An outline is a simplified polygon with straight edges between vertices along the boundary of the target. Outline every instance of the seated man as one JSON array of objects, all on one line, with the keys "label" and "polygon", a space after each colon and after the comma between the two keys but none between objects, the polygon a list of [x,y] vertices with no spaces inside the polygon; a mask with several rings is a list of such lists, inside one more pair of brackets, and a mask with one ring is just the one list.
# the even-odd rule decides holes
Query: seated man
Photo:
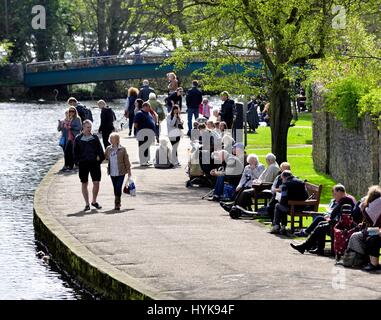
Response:
[{"label": "seated man", "polygon": [[221,167],[218,169],[214,169],[209,173],[217,178],[214,190],[213,196],[207,199],[210,201],[219,201],[223,194],[224,184],[225,180],[234,186],[237,186],[240,180],[242,173],[244,169],[244,165],[241,160],[239,155],[234,155],[225,150],[220,150],[212,153],[212,157],[215,161],[221,163]]},{"label": "seated man", "polygon": [[280,188],[281,190],[281,196],[279,202],[275,207],[273,223],[273,227],[270,233],[275,234],[286,234],[287,216],[289,212],[290,208],[288,204],[289,200],[303,201],[308,198],[308,194],[304,182],[300,180],[293,176],[291,171],[286,170],[281,173],[282,184]]},{"label": "seated man", "polygon": [[[261,174],[258,178],[253,180],[251,184],[273,183],[275,179],[279,172],[279,167],[276,161],[275,155],[271,153],[266,155],[266,162],[268,166]],[[257,196],[255,188],[249,188],[243,192],[237,200],[236,204],[245,209],[250,211],[253,203],[251,199]]]},{"label": "seated man", "polygon": [[291,170],[291,165],[287,162],[282,162],[280,166],[280,170],[271,187],[272,198],[271,199],[266,207],[261,208],[258,210],[258,214],[262,216],[267,216],[269,217],[271,221],[273,221],[274,215],[275,206],[278,202],[277,197],[277,193],[280,193],[281,191],[280,187],[282,183],[281,174],[283,171],[287,170]]},{"label": "seated man", "polygon": [[353,208],[356,201],[354,197],[346,193],[345,187],[341,184],[336,184],[332,189],[333,198],[330,203],[328,207],[325,215],[316,215],[313,220],[310,226],[304,230],[295,233],[295,235],[301,237],[305,236],[306,237],[310,235],[321,221],[328,221],[332,220],[334,223],[338,221],[340,216],[341,211],[341,207],[345,204],[350,204]]},{"label": "seated man", "polygon": [[[350,205],[353,210],[356,202],[352,196],[347,194],[343,185],[339,184],[333,187],[333,194],[334,198],[331,206],[331,212],[323,217],[315,218],[310,227],[305,231],[311,232],[309,237],[306,240],[306,241],[299,245],[295,245],[291,243],[291,247],[303,254],[308,249],[310,253],[314,253],[320,255],[324,255],[325,239],[326,235],[330,235],[331,229],[337,222],[340,219],[341,211],[344,205]],[[315,247],[317,249],[310,250]]]},{"label": "seated man", "polygon": [[233,198],[235,200],[231,202],[220,202],[220,204],[225,210],[229,212],[233,206],[238,203],[241,195],[244,191],[251,188],[253,180],[255,180],[259,178],[261,174],[265,171],[264,165],[260,163],[257,154],[249,154],[247,157],[247,161],[249,164],[245,167],[243,172],[239,183],[236,189],[236,192]]}]

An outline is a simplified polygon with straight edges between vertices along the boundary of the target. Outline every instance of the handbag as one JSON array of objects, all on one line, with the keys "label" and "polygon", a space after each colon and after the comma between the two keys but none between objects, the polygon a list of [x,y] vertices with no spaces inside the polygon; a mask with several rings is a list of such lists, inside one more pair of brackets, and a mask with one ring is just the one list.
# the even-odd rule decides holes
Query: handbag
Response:
[{"label": "handbag", "polygon": [[123,193],[128,194],[130,194],[130,191],[128,183],[126,183],[123,189]]},{"label": "handbag", "polygon": [[66,144],[66,140],[65,136],[62,135],[59,140],[59,146],[63,148],[64,149]]}]

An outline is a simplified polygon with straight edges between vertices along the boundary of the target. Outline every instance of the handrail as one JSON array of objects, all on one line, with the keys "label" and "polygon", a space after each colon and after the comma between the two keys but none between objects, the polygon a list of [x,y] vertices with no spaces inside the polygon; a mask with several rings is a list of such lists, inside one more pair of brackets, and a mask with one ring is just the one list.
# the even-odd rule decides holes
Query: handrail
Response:
[{"label": "handrail", "polygon": [[[26,73],[31,73],[45,71],[63,70],[68,69],[75,67],[76,69],[81,68],[85,68],[99,66],[102,64],[105,65],[112,65],[119,64],[117,65],[148,63],[155,63],[162,62],[171,55],[167,54],[153,55],[148,55],[144,54],[117,55],[88,57],[75,59],[65,60],[44,61],[27,63],[26,66]],[[237,57],[245,59],[250,59],[258,58],[258,55],[253,55],[243,54],[237,53]],[[203,61],[203,59],[199,58],[200,59],[194,58],[191,60],[195,62]]]}]

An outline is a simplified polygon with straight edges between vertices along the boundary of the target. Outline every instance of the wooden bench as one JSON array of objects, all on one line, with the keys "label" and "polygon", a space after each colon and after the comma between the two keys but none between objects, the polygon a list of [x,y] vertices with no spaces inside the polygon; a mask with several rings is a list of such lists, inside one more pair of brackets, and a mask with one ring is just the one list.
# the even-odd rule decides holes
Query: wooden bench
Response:
[{"label": "wooden bench", "polygon": [[[316,185],[306,182],[305,183],[306,188],[308,195],[308,199],[304,201],[299,201],[289,200],[288,203],[290,210],[289,214],[290,216],[291,230],[292,234],[295,230],[295,225],[297,221],[298,227],[301,228],[303,227],[303,217],[309,217],[313,215],[312,211],[313,212],[317,212],[319,207],[321,194],[322,190],[322,185]],[[300,217],[296,222],[295,217]],[[305,211],[309,209],[311,211]],[[305,208],[308,207],[308,209]]]},{"label": "wooden bench", "polygon": [[272,198],[271,187],[273,183],[269,182],[264,182],[260,183],[251,185],[255,192],[253,197],[254,203],[254,211],[257,212],[258,210],[258,206],[260,205],[267,206],[269,200]]}]

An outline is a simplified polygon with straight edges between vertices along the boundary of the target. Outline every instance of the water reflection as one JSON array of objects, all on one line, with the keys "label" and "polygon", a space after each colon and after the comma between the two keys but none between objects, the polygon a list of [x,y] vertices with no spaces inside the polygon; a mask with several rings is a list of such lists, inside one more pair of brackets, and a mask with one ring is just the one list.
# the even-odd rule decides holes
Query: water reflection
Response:
[{"label": "water reflection", "polygon": [[[58,139],[61,134],[56,131],[57,120],[64,117],[65,103],[37,105],[38,104],[0,103],[0,240],[0,299],[86,299],[90,297],[78,289],[52,264],[48,264],[36,256],[36,252],[42,249],[36,245],[33,224],[33,196],[38,185],[49,169],[62,155],[62,151],[58,144]],[[94,102],[86,102],[87,106],[91,108],[94,116],[94,128],[99,128],[99,110]],[[121,115],[124,102],[120,101],[112,104],[119,115]]]}]

